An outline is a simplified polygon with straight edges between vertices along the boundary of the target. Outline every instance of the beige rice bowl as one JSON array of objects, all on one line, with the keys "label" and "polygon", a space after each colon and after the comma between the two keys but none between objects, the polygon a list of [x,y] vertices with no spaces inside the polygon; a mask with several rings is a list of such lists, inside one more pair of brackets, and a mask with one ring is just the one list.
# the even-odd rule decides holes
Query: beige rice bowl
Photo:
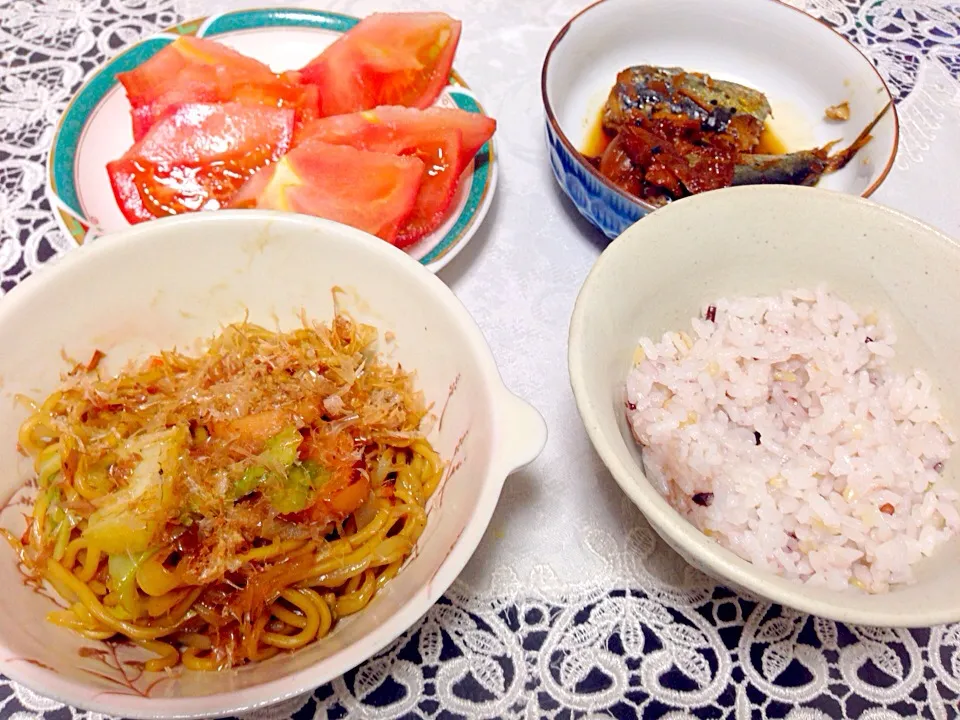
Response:
[{"label": "beige rice bowl", "polygon": [[626,382],[626,415],[634,437],[641,445],[645,474],[668,502],[701,531],[756,566],[810,586],[879,594],[914,580],[914,566],[960,532],[960,496],[940,479],[956,438],[942,417],[931,380],[919,369],[905,376],[890,368],[897,337],[889,320],[869,310],[862,314],[824,288],[784,291],[780,296],[720,299],[705,306],[688,329],[666,333],[659,343],[642,337]]}]

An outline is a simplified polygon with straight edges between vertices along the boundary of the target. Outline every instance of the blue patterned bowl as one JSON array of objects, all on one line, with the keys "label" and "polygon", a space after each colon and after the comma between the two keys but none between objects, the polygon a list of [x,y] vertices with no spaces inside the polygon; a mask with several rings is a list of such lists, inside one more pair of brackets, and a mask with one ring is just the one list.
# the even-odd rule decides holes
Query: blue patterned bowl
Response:
[{"label": "blue patterned bowl", "polygon": [[[788,151],[816,148],[836,140],[838,149],[849,145],[888,103],[892,105],[872,131],[872,139],[844,169],[821,178],[818,186],[865,197],[877,190],[892,166],[898,146],[898,121],[890,92],[871,62],[844,37],[810,16],[777,0],[676,0],[600,0],[573,17],[558,33],[545,57],[540,80],[546,116],[546,134],[551,166],[557,182],[581,214],[611,239],[656,208],[620,189],[584,160],[579,151],[597,129],[600,112],[620,70],[633,65],[677,66],[757,88],[766,94],[774,111],[768,127]],[[847,101],[851,115],[845,123],[826,119],[824,109]]]},{"label": "blue patterned bowl", "polygon": [[572,149],[555,123],[547,122],[546,129],[551,166],[555,177],[561,187],[584,217],[611,239],[619,235],[628,227],[655,208],[647,203],[632,198],[606,180],[583,160],[579,153]]}]

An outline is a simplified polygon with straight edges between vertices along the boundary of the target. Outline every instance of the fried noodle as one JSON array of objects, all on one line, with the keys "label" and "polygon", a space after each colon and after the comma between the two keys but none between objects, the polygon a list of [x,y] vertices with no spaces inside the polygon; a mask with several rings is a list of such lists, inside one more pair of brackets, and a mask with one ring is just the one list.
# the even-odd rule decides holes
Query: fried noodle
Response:
[{"label": "fried noodle", "polygon": [[388,364],[373,351],[378,332],[338,311],[330,325],[309,322],[289,333],[276,332],[245,322],[226,327],[198,357],[167,350],[108,378],[97,367],[101,354],[65,375],[61,387],[34,409],[19,431],[19,445],[34,461],[39,492],[22,538],[7,535],[31,581],[44,580],[67,602],[67,608],[49,613],[49,620],[93,640],[127,639],[157,656],[145,663],[150,672],[181,665],[193,670],[218,670],[304,647],[328,634],[339,618],[362,610],[408,558],[426,523],[425,503],[442,478],[442,462],[421,431],[428,411],[408,372]]}]

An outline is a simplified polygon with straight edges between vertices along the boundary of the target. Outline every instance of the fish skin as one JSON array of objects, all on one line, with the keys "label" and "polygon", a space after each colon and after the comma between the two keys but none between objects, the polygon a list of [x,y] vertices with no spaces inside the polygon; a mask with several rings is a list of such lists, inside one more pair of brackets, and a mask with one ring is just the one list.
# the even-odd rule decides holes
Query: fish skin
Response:
[{"label": "fish skin", "polygon": [[658,116],[679,115],[696,120],[705,132],[729,133],[741,151],[748,151],[756,146],[765,121],[772,114],[766,95],[756,90],[736,83],[714,79],[704,74],[688,72],[676,67],[661,68],[647,65],[628,67],[619,73],[606,103],[603,114],[603,127],[613,133],[626,124],[635,124],[638,115],[649,119]]},{"label": "fish skin", "polygon": [[735,166],[732,186],[764,184],[784,184],[808,186],[815,184],[827,169],[827,163],[819,150],[809,150],[779,155],[741,155],[739,163]]},{"label": "fish skin", "polygon": [[849,146],[831,155],[830,151],[837,141],[826,144],[820,148],[789,153],[782,155],[741,154],[738,163],[735,167],[732,185],[775,184],[814,185],[822,175],[838,171],[847,165],[861,148],[869,142],[873,130],[890,108],[889,102]]}]

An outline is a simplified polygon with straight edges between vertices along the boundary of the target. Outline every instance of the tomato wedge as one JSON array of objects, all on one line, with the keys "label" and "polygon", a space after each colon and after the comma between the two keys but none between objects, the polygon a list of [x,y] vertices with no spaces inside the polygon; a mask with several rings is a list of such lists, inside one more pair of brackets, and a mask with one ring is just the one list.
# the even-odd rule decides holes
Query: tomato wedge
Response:
[{"label": "tomato wedge", "polygon": [[301,136],[317,141],[348,145],[367,150],[419,157],[425,163],[425,173],[415,209],[398,232],[396,244],[401,247],[410,245],[434,230],[442,223],[455,194],[460,177],[476,153],[495,131],[496,122],[491,118],[457,109],[433,108],[422,110],[385,105],[369,111],[319,119],[303,127]]},{"label": "tomato wedge", "polygon": [[117,75],[124,87],[131,105],[134,139],[140,140],[153,124],[175,106],[187,103],[237,102],[242,104],[294,108],[298,124],[314,119],[319,116],[318,88],[300,84],[296,74],[276,75],[266,65],[212,40],[187,36],[182,36],[135,69]]},{"label": "tomato wedge", "polygon": [[479,150],[494,134],[497,124],[494,119],[480,114],[457,109],[434,107],[424,110],[395,106],[380,106],[368,111],[321,118],[303,126],[302,136],[337,144],[348,144],[361,148],[391,152],[393,147],[410,145],[418,137],[438,132],[455,130],[460,132],[462,144],[459,173],[465,169]]},{"label": "tomato wedge", "polygon": [[456,193],[460,174],[462,151],[462,136],[458,130],[441,130],[425,134],[417,139],[416,145],[401,152],[418,157],[424,164],[423,177],[413,210],[398,230],[395,244],[399,247],[409,246],[440,226]]},{"label": "tomato wedge", "polygon": [[272,209],[304,213],[344,223],[378,236],[393,243],[400,225],[410,214],[414,207],[424,170],[424,163],[417,158],[365,151],[346,146],[329,144],[308,139],[297,146],[276,163],[263,169],[248,181],[231,203],[231,207]]},{"label": "tomato wedge", "polygon": [[231,103],[227,104],[188,104],[173,108],[119,159],[108,163],[107,169],[115,197],[126,219],[132,223],[185,212],[222,207],[251,176],[266,165],[284,155],[291,145],[295,114],[292,109],[248,106]]},{"label": "tomato wedge", "polygon": [[407,13],[379,13],[368,16],[342,36],[300,71],[302,82],[318,86],[320,90],[320,110],[322,117],[365,110],[381,105],[400,105],[419,108],[430,107],[447,83],[461,32],[461,23],[443,13]]}]

